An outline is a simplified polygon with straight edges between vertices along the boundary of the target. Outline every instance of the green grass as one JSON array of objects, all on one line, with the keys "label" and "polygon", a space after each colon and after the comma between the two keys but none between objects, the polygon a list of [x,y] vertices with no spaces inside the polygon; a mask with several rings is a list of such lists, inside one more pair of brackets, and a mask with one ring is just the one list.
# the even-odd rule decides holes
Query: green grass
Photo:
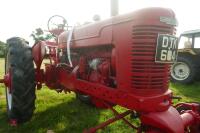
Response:
[{"label": "green grass", "polygon": [[182,98],[181,102],[182,101],[187,102],[197,101],[195,102],[200,102],[200,81],[189,85],[178,84],[177,82],[177,84],[175,83],[170,85],[170,87],[175,95],[183,97]]},{"label": "green grass", "polygon": [[[74,93],[67,94],[61,93],[59,94],[53,90],[49,90],[44,86],[41,90],[37,91],[36,109],[33,117],[30,122],[20,125],[17,127],[12,127],[8,125],[6,114],[6,105],[4,93],[4,86],[0,84],[0,133],[45,133],[49,130],[53,130],[56,133],[81,133],[85,129],[89,128],[98,124],[104,121],[113,116],[110,110],[97,109],[90,106],[86,105],[75,99]],[[195,83],[191,85],[170,84],[170,87],[176,95],[183,97],[183,101],[200,101],[200,83]],[[106,127],[104,130],[98,132],[119,133],[126,133],[133,132],[133,129],[129,128],[123,121],[118,121]],[[0,58],[0,74],[2,78],[4,71],[4,60]],[[125,109],[121,107],[117,106],[115,107],[119,112],[123,112]],[[127,117],[131,122],[135,121]]]}]

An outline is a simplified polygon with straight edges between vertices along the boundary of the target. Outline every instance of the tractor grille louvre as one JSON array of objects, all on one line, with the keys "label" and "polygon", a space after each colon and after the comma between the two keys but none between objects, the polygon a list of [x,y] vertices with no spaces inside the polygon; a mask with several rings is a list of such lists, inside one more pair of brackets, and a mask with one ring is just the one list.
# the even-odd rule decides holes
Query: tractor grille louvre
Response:
[{"label": "tractor grille louvre", "polygon": [[173,31],[170,27],[160,26],[147,25],[144,25],[140,26],[133,26],[132,35],[132,52],[131,50],[132,57],[131,61],[132,71],[131,70],[132,75],[131,80],[131,84],[132,88],[137,89],[161,89],[166,88],[168,87],[169,77],[169,66],[170,65],[166,64],[155,63],[155,57],[158,33],[163,34],[175,34],[171,31]]}]

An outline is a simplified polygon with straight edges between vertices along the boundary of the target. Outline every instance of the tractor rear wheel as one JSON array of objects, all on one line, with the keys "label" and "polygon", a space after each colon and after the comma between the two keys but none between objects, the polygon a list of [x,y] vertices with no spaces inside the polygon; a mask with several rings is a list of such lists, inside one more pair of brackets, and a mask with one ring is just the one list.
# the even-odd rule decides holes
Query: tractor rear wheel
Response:
[{"label": "tractor rear wheel", "polygon": [[194,60],[189,56],[179,56],[177,62],[172,65],[171,70],[171,80],[172,82],[176,82],[180,83],[187,84],[191,83],[196,79],[198,71],[197,70],[197,66]]},{"label": "tractor rear wheel", "polygon": [[76,94],[76,98],[80,100],[82,102],[89,105],[93,105],[92,104],[91,96],[87,95],[77,92]]},{"label": "tractor rear wheel", "polygon": [[33,114],[35,107],[35,101],[36,97],[35,92],[35,74],[33,61],[31,49],[30,48],[25,40],[17,37],[13,37],[13,38],[7,40],[7,44],[8,44],[6,57],[5,62],[5,74],[10,76],[9,77],[9,83],[10,85],[6,87],[7,112],[9,120],[14,120],[18,123],[22,123],[27,121],[30,120]]}]

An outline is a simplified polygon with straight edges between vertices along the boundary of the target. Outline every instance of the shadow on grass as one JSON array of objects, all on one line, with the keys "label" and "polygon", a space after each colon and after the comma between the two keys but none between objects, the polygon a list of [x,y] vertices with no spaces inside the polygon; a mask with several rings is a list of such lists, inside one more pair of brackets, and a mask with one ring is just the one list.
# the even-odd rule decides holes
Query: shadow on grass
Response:
[{"label": "shadow on grass", "polygon": [[173,91],[176,94],[174,95],[178,95],[183,96],[184,99],[182,100],[187,101],[192,102],[190,101],[200,102],[200,82],[195,82],[195,83],[187,85],[176,83],[171,83],[171,87]]},{"label": "shadow on grass", "polygon": [[48,129],[49,130],[53,130],[56,133],[76,133],[83,132],[83,130],[91,127],[97,125],[99,118],[99,110],[93,107],[84,104],[77,100],[71,100],[69,101],[52,107],[48,107],[48,109],[42,112],[36,112],[33,117],[31,121],[24,124],[20,125],[17,127],[11,127],[8,125],[5,111],[1,111],[0,116],[0,120],[2,120],[0,125],[0,133],[46,133]]}]

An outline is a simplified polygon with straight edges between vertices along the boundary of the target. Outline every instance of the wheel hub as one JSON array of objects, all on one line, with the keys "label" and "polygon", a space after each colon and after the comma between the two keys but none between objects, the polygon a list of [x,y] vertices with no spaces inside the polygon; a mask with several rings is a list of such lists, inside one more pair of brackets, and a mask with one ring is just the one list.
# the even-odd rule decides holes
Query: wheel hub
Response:
[{"label": "wheel hub", "polygon": [[184,80],[188,78],[190,74],[190,69],[188,65],[186,63],[182,62],[178,62],[174,64],[173,64],[171,72],[171,76],[175,79],[181,81],[179,80]]},{"label": "wheel hub", "polygon": [[11,92],[11,87],[12,89],[11,84],[11,72],[10,71],[6,74],[5,75],[3,79],[0,79],[0,83],[5,83],[3,84],[7,87],[5,88],[8,88],[10,94]]},{"label": "wheel hub", "polygon": [[12,106],[12,88],[11,75],[11,71],[10,68],[6,74],[5,73],[4,79],[0,79],[0,83],[4,83],[4,84],[6,88],[6,94],[8,106],[8,109],[11,110]]},{"label": "wheel hub", "polygon": [[10,70],[4,77],[4,83],[7,88],[8,88],[10,94],[11,92],[11,77]]}]

